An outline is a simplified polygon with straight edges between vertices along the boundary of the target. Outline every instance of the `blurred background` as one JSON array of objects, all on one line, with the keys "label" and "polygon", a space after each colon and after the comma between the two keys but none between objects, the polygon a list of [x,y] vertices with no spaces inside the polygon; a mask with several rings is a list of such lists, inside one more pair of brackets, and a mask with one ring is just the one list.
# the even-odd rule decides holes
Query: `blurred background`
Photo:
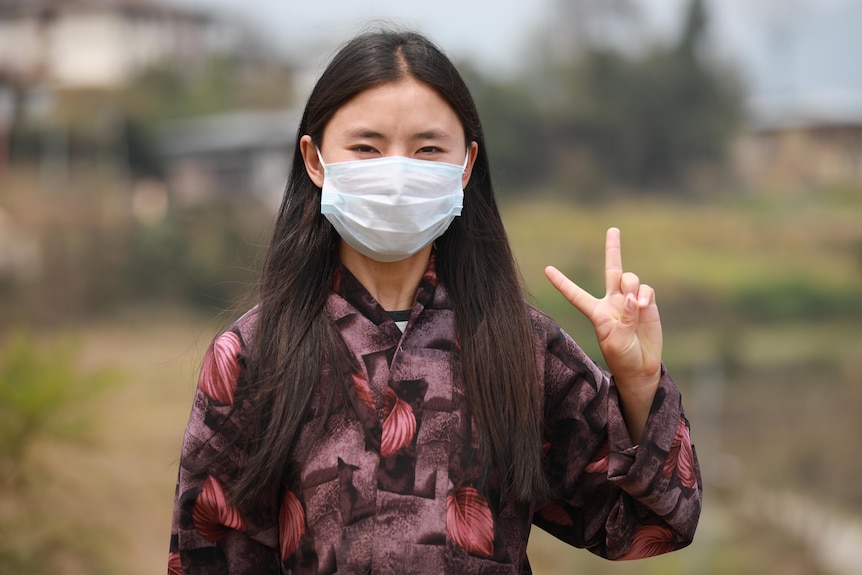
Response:
[{"label": "blurred background", "polygon": [[165,572],[178,451],[206,345],[247,303],[286,177],[301,107],[315,79],[340,43],[365,27],[386,23],[417,29],[438,41],[462,69],[482,112],[501,209],[526,282],[535,300],[598,359],[591,326],[545,282],[541,269],[553,263],[594,293],[601,294],[604,230],[614,224],[622,229],[626,266],[656,288],[665,329],[666,362],[682,390],[703,472],[706,506],[694,545],[678,553],[633,564],[614,564],[564,546],[536,529],[529,550],[536,574],[854,574],[862,572],[862,460],[857,442],[862,433],[862,81],[862,2],[855,0],[475,0],[442,0],[424,5],[390,0],[305,2],[204,0],[0,0],[0,574],[140,574]]}]

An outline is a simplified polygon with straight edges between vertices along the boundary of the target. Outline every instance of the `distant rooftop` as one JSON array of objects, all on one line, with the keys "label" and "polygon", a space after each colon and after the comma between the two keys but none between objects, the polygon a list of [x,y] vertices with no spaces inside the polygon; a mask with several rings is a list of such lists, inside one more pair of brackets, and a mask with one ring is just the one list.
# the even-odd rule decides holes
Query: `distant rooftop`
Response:
[{"label": "distant rooftop", "polygon": [[250,111],[240,110],[217,115],[198,118],[178,120],[161,125],[158,131],[158,142],[161,153],[166,156],[177,156],[226,152],[232,152],[243,149],[293,147],[301,114],[301,109],[270,111]]},{"label": "distant rooftop", "polygon": [[760,99],[751,103],[751,124],[754,130],[759,132],[798,128],[845,126],[862,126],[862,93],[839,90],[822,89],[817,91],[793,95],[789,94]]}]

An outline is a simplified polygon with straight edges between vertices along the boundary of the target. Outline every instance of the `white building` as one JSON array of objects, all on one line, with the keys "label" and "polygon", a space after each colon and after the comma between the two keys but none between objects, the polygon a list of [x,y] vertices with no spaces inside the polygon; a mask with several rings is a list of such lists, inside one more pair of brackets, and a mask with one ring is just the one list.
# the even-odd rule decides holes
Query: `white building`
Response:
[{"label": "white building", "polygon": [[110,89],[120,86],[136,73],[156,63],[167,61],[180,64],[202,60],[210,51],[228,42],[227,32],[207,14],[168,6],[153,0],[0,0],[0,68],[46,83],[57,89]]}]

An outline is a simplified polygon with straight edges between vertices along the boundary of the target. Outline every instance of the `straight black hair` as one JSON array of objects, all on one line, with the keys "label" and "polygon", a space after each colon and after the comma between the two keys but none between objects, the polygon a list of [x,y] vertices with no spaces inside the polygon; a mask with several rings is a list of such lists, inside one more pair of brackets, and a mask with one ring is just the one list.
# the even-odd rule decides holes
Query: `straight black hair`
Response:
[{"label": "straight black hair", "polygon": [[339,385],[337,368],[322,375],[320,365],[334,365],[345,356],[344,344],[324,309],[338,261],[339,236],[320,212],[320,189],[308,178],[298,140],[307,134],[320,147],[326,125],[338,109],[361,91],[411,76],[436,90],[460,118],[466,143],[478,142],[478,153],[466,191],[463,212],[436,242],[437,274],[452,298],[461,350],[461,378],[479,433],[486,488],[491,480],[502,500],[521,502],[544,498],[548,488],[541,463],[542,403],[532,344],[532,333],[523,287],[495,200],[482,127],[470,91],[450,60],[430,41],[418,33],[386,30],[361,34],[342,46],[320,77],[309,98],[298,129],[292,167],[259,282],[258,322],[240,384],[255,406],[247,423],[249,459],[230,495],[239,503],[275,497],[295,470],[286,469],[315,390]]}]

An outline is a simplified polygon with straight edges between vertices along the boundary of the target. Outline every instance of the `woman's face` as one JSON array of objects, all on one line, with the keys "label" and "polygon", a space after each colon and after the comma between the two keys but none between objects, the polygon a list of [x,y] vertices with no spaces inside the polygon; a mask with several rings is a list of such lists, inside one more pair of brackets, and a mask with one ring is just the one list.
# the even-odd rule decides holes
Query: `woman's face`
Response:
[{"label": "woman's face", "polygon": [[[467,148],[463,128],[455,112],[435,90],[420,81],[409,77],[362,91],[338,109],[324,129],[321,155],[326,164],[391,156],[396,156],[461,165],[467,160],[467,168],[462,179],[462,186],[466,188],[478,147],[474,141]],[[306,135],[299,140],[308,173],[314,183],[321,188],[323,183],[323,171],[310,136]]]}]

